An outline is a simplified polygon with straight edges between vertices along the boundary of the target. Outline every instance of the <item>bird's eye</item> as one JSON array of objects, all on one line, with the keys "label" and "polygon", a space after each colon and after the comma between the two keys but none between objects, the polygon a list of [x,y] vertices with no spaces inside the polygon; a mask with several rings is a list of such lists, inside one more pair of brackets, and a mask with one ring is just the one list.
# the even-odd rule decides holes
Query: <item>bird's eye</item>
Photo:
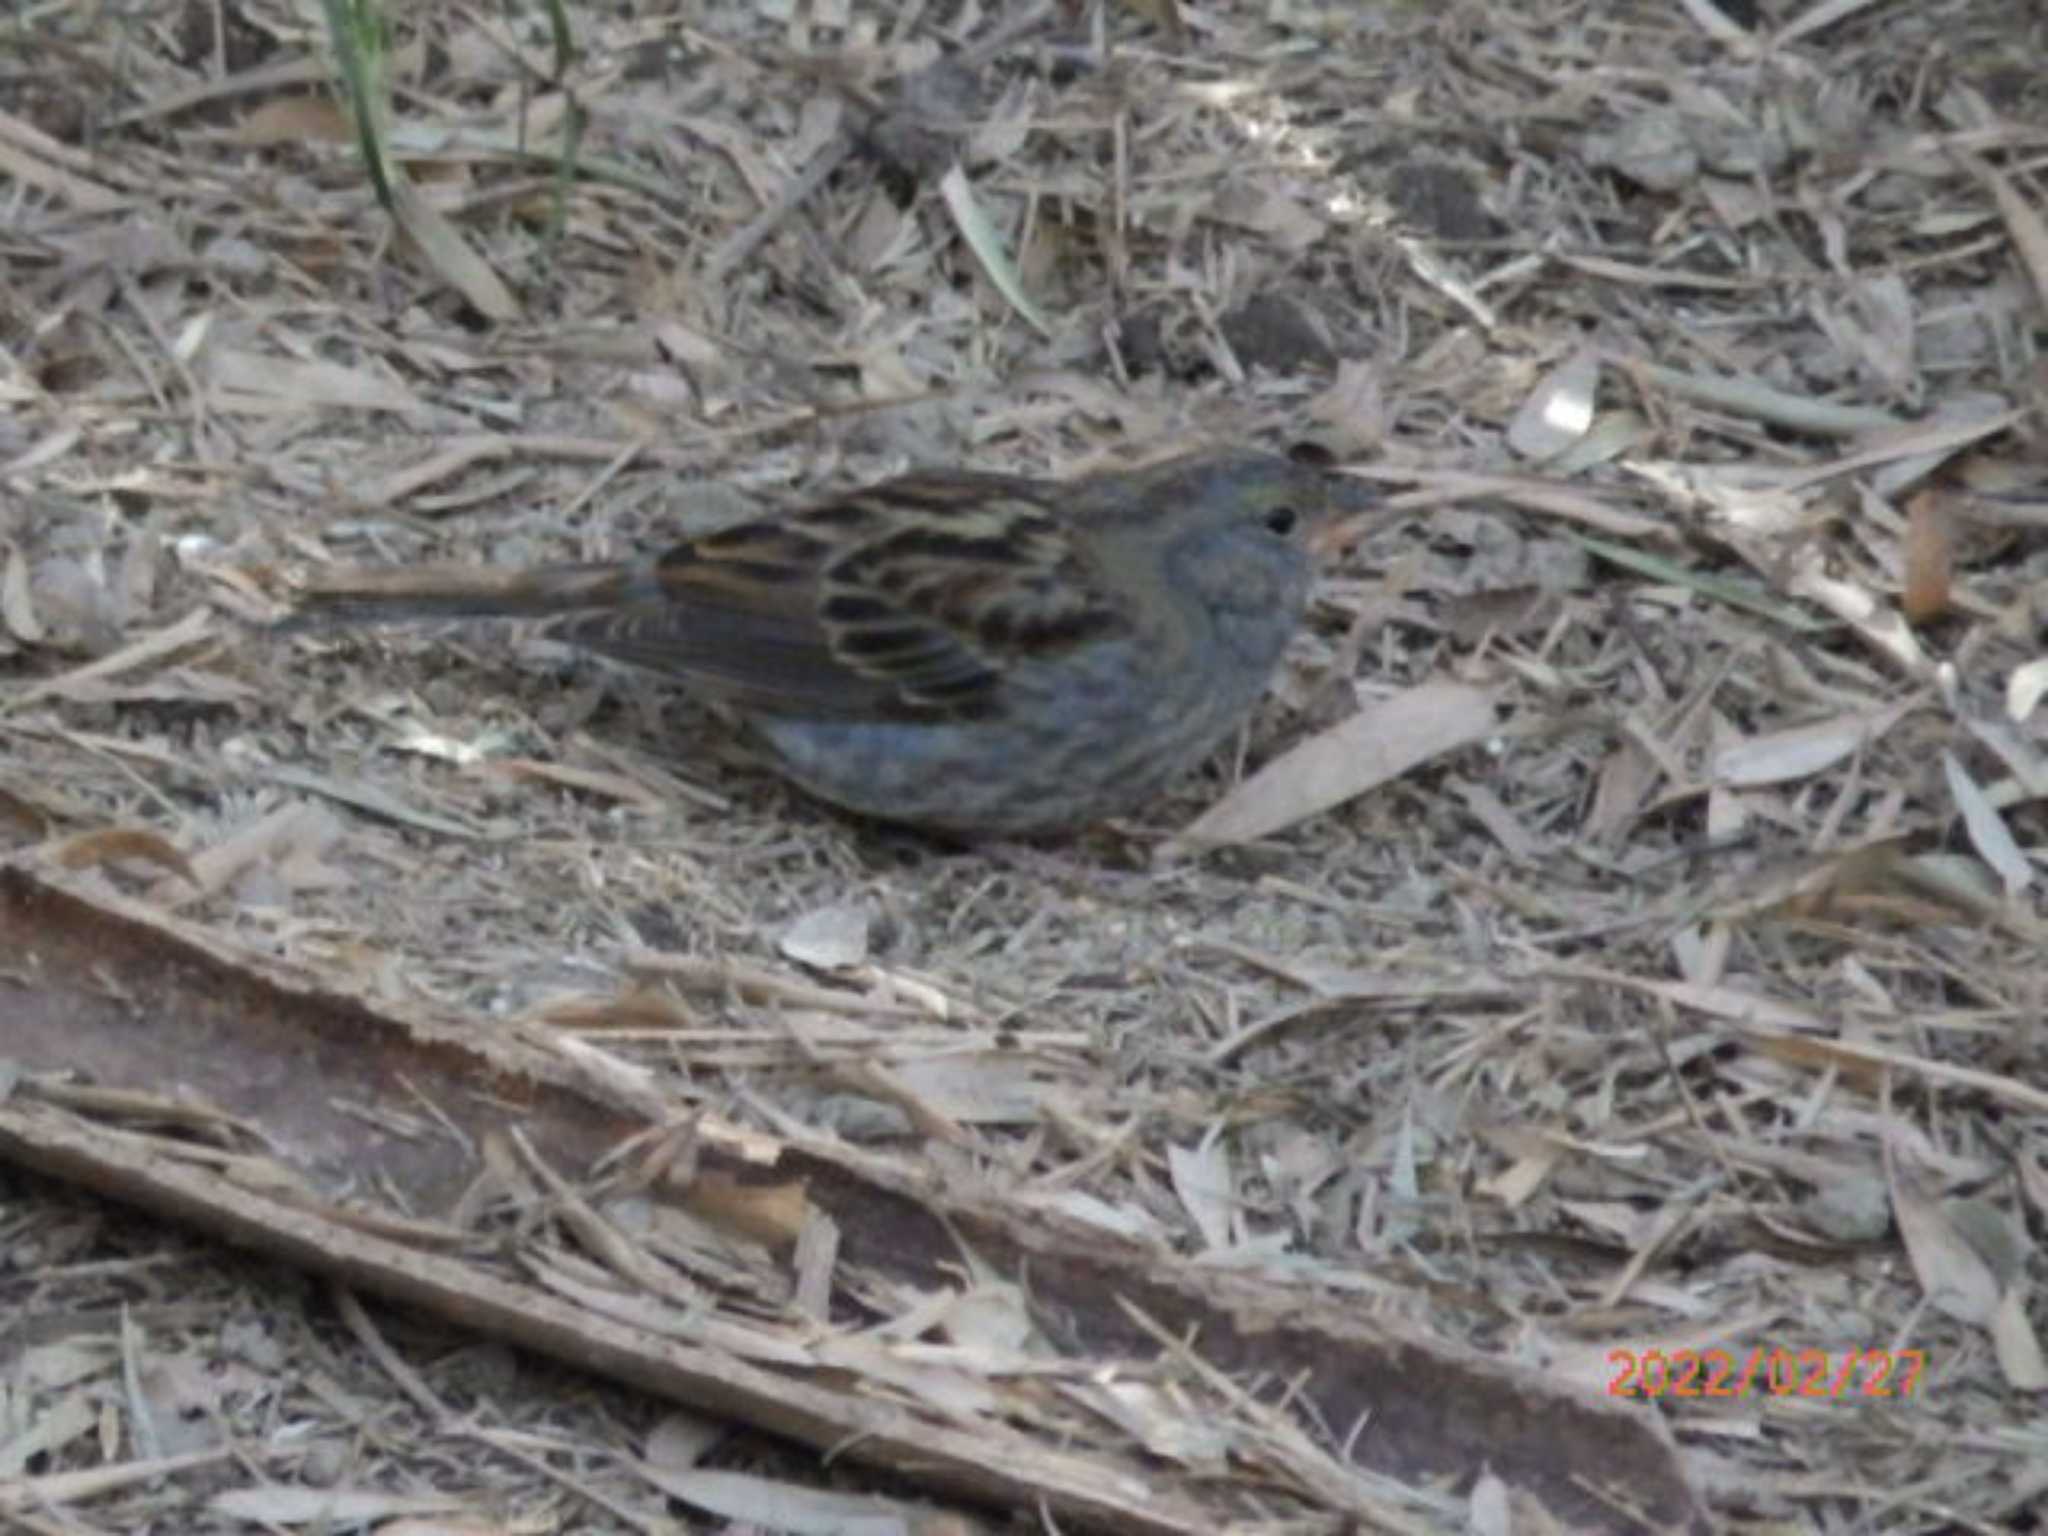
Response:
[{"label": "bird's eye", "polygon": [[1274,535],[1284,538],[1290,536],[1298,525],[1298,513],[1293,507],[1284,504],[1267,510],[1263,520],[1265,528]]}]

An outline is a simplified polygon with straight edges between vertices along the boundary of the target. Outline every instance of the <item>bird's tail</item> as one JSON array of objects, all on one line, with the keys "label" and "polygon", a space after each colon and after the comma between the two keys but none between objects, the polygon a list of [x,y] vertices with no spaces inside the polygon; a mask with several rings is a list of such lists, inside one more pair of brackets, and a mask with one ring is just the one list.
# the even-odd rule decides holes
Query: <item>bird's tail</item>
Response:
[{"label": "bird's tail", "polygon": [[288,582],[291,609],[277,627],[289,632],[364,625],[500,617],[542,617],[625,604],[644,596],[654,577],[643,563],[592,563],[505,569],[458,565],[362,568],[332,567],[294,573]]}]

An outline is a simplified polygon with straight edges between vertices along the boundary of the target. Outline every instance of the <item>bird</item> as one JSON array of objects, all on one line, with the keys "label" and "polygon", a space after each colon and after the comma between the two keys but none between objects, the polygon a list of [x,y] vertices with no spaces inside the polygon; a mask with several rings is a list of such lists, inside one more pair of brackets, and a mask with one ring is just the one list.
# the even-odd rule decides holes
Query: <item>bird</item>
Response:
[{"label": "bird", "polygon": [[545,618],[550,635],[590,653],[671,679],[734,716],[776,769],[812,796],[864,817],[970,838],[1060,833],[1135,811],[1214,750],[1250,716],[1305,614],[1316,569],[1315,539],[1340,509],[1362,505],[1362,487],[1305,454],[1215,449],[1059,481],[955,470],[914,472],[790,511],[753,518],[633,561],[496,568],[459,565],[316,568],[295,573],[284,630],[482,618]]}]

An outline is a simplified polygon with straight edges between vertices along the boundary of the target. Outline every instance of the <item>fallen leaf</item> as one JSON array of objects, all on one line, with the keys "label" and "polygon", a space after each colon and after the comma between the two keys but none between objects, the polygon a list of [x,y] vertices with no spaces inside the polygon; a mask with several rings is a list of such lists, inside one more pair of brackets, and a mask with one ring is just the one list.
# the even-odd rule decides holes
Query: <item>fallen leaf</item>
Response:
[{"label": "fallen leaf", "polygon": [[1961,814],[1971,843],[1981,857],[1998,873],[2009,895],[2020,893],[2031,883],[2033,872],[2027,856],[1988,797],[1951,751],[1942,753],[1946,782]]},{"label": "fallen leaf", "polygon": [[87,832],[65,840],[53,850],[53,856],[61,867],[73,870],[99,866],[121,859],[139,859],[170,871],[198,889],[202,881],[184,853],[152,829],[116,827]]},{"label": "fallen leaf", "polygon": [[811,910],[791,923],[777,942],[783,956],[816,970],[835,971],[862,964],[868,957],[873,910],[864,902],[842,902]]},{"label": "fallen leaf", "polygon": [[2036,1392],[2048,1387],[2048,1367],[2038,1335],[2034,1332],[2027,1304],[2027,1291],[2024,1285],[2016,1283],[2009,1286],[2001,1297],[1991,1322],[1991,1331],[1995,1354],[2008,1384],[2018,1390]]},{"label": "fallen leaf", "polygon": [[1830,767],[1864,748],[1891,728],[1905,712],[1904,705],[1881,710],[1841,715],[1782,731],[1743,740],[1715,754],[1712,776],[1716,782],[1740,788],[1752,788],[1807,778]]},{"label": "fallen leaf", "polygon": [[1436,679],[1385,699],[1297,746],[1260,769],[1161,848],[1165,858],[1198,846],[1238,843],[1264,837],[1353,798],[1431,759],[1469,746],[1496,730],[1496,695],[1490,690]]},{"label": "fallen leaf", "polygon": [[1545,376],[1529,394],[1508,427],[1508,444],[1522,458],[1545,460],[1578,442],[1592,426],[1594,401],[1600,378],[1600,355],[1593,348],[1582,348]]},{"label": "fallen leaf", "polygon": [[2016,722],[2024,721],[2031,715],[2043,697],[2048,695],[2048,657],[2041,657],[2022,664],[2015,668],[2008,681],[2006,693],[2006,706],[2008,717]]},{"label": "fallen leaf", "polygon": [[1911,1172],[1900,1168],[1897,1155],[1888,1149],[1886,1162],[1895,1216],[1911,1264],[1931,1305],[1960,1322],[1983,1327],[1990,1322],[1998,1306],[1999,1288],[1990,1266],[1949,1219],[1941,1205]]},{"label": "fallen leaf", "polygon": [[1235,1241],[1233,1215],[1238,1202],[1229,1157],[1219,1138],[1212,1135],[1192,1149],[1170,1144],[1167,1149],[1168,1168],[1176,1194],[1200,1231],[1206,1247],[1215,1251],[1231,1247]]},{"label": "fallen leaf", "polygon": [[748,1473],[694,1469],[679,1473],[649,1466],[642,1469],[644,1476],[674,1498],[713,1515],[796,1536],[909,1536],[911,1507],[897,1507],[877,1498],[826,1491]]},{"label": "fallen leaf", "polygon": [[354,140],[353,123],[335,102],[325,96],[291,96],[277,98],[258,106],[223,136],[230,142],[255,147],[310,143],[344,144]]},{"label": "fallen leaf", "polygon": [[1913,496],[1908,507],[1908,519],[1903,549],[1904,583],[1902,605],[1907,618],[1917,624],[1927,623],[1945,611],[1950,601],[1953,561],[1954,525],[1945,495],[1929,489]]}]

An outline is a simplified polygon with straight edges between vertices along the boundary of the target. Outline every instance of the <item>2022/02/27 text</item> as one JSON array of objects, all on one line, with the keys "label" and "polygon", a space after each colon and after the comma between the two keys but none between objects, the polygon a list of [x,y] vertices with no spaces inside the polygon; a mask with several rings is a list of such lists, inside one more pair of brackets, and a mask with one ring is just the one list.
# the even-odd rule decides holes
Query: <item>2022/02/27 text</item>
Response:
[{"label": "2022/02/27 text", "polygon": [[1609,1396],[1734,1399],[1760,1392],[1779,1397],[1828,1398],[1881,1398],[1909,1396],[1916,1390],[1925,1365],[1924,1351],[1913,1349],[1790,1350],[1780,1347],[1758,1346],[1743,1354],[1724,1349],[1614,1349],[1607,1352]]}]

